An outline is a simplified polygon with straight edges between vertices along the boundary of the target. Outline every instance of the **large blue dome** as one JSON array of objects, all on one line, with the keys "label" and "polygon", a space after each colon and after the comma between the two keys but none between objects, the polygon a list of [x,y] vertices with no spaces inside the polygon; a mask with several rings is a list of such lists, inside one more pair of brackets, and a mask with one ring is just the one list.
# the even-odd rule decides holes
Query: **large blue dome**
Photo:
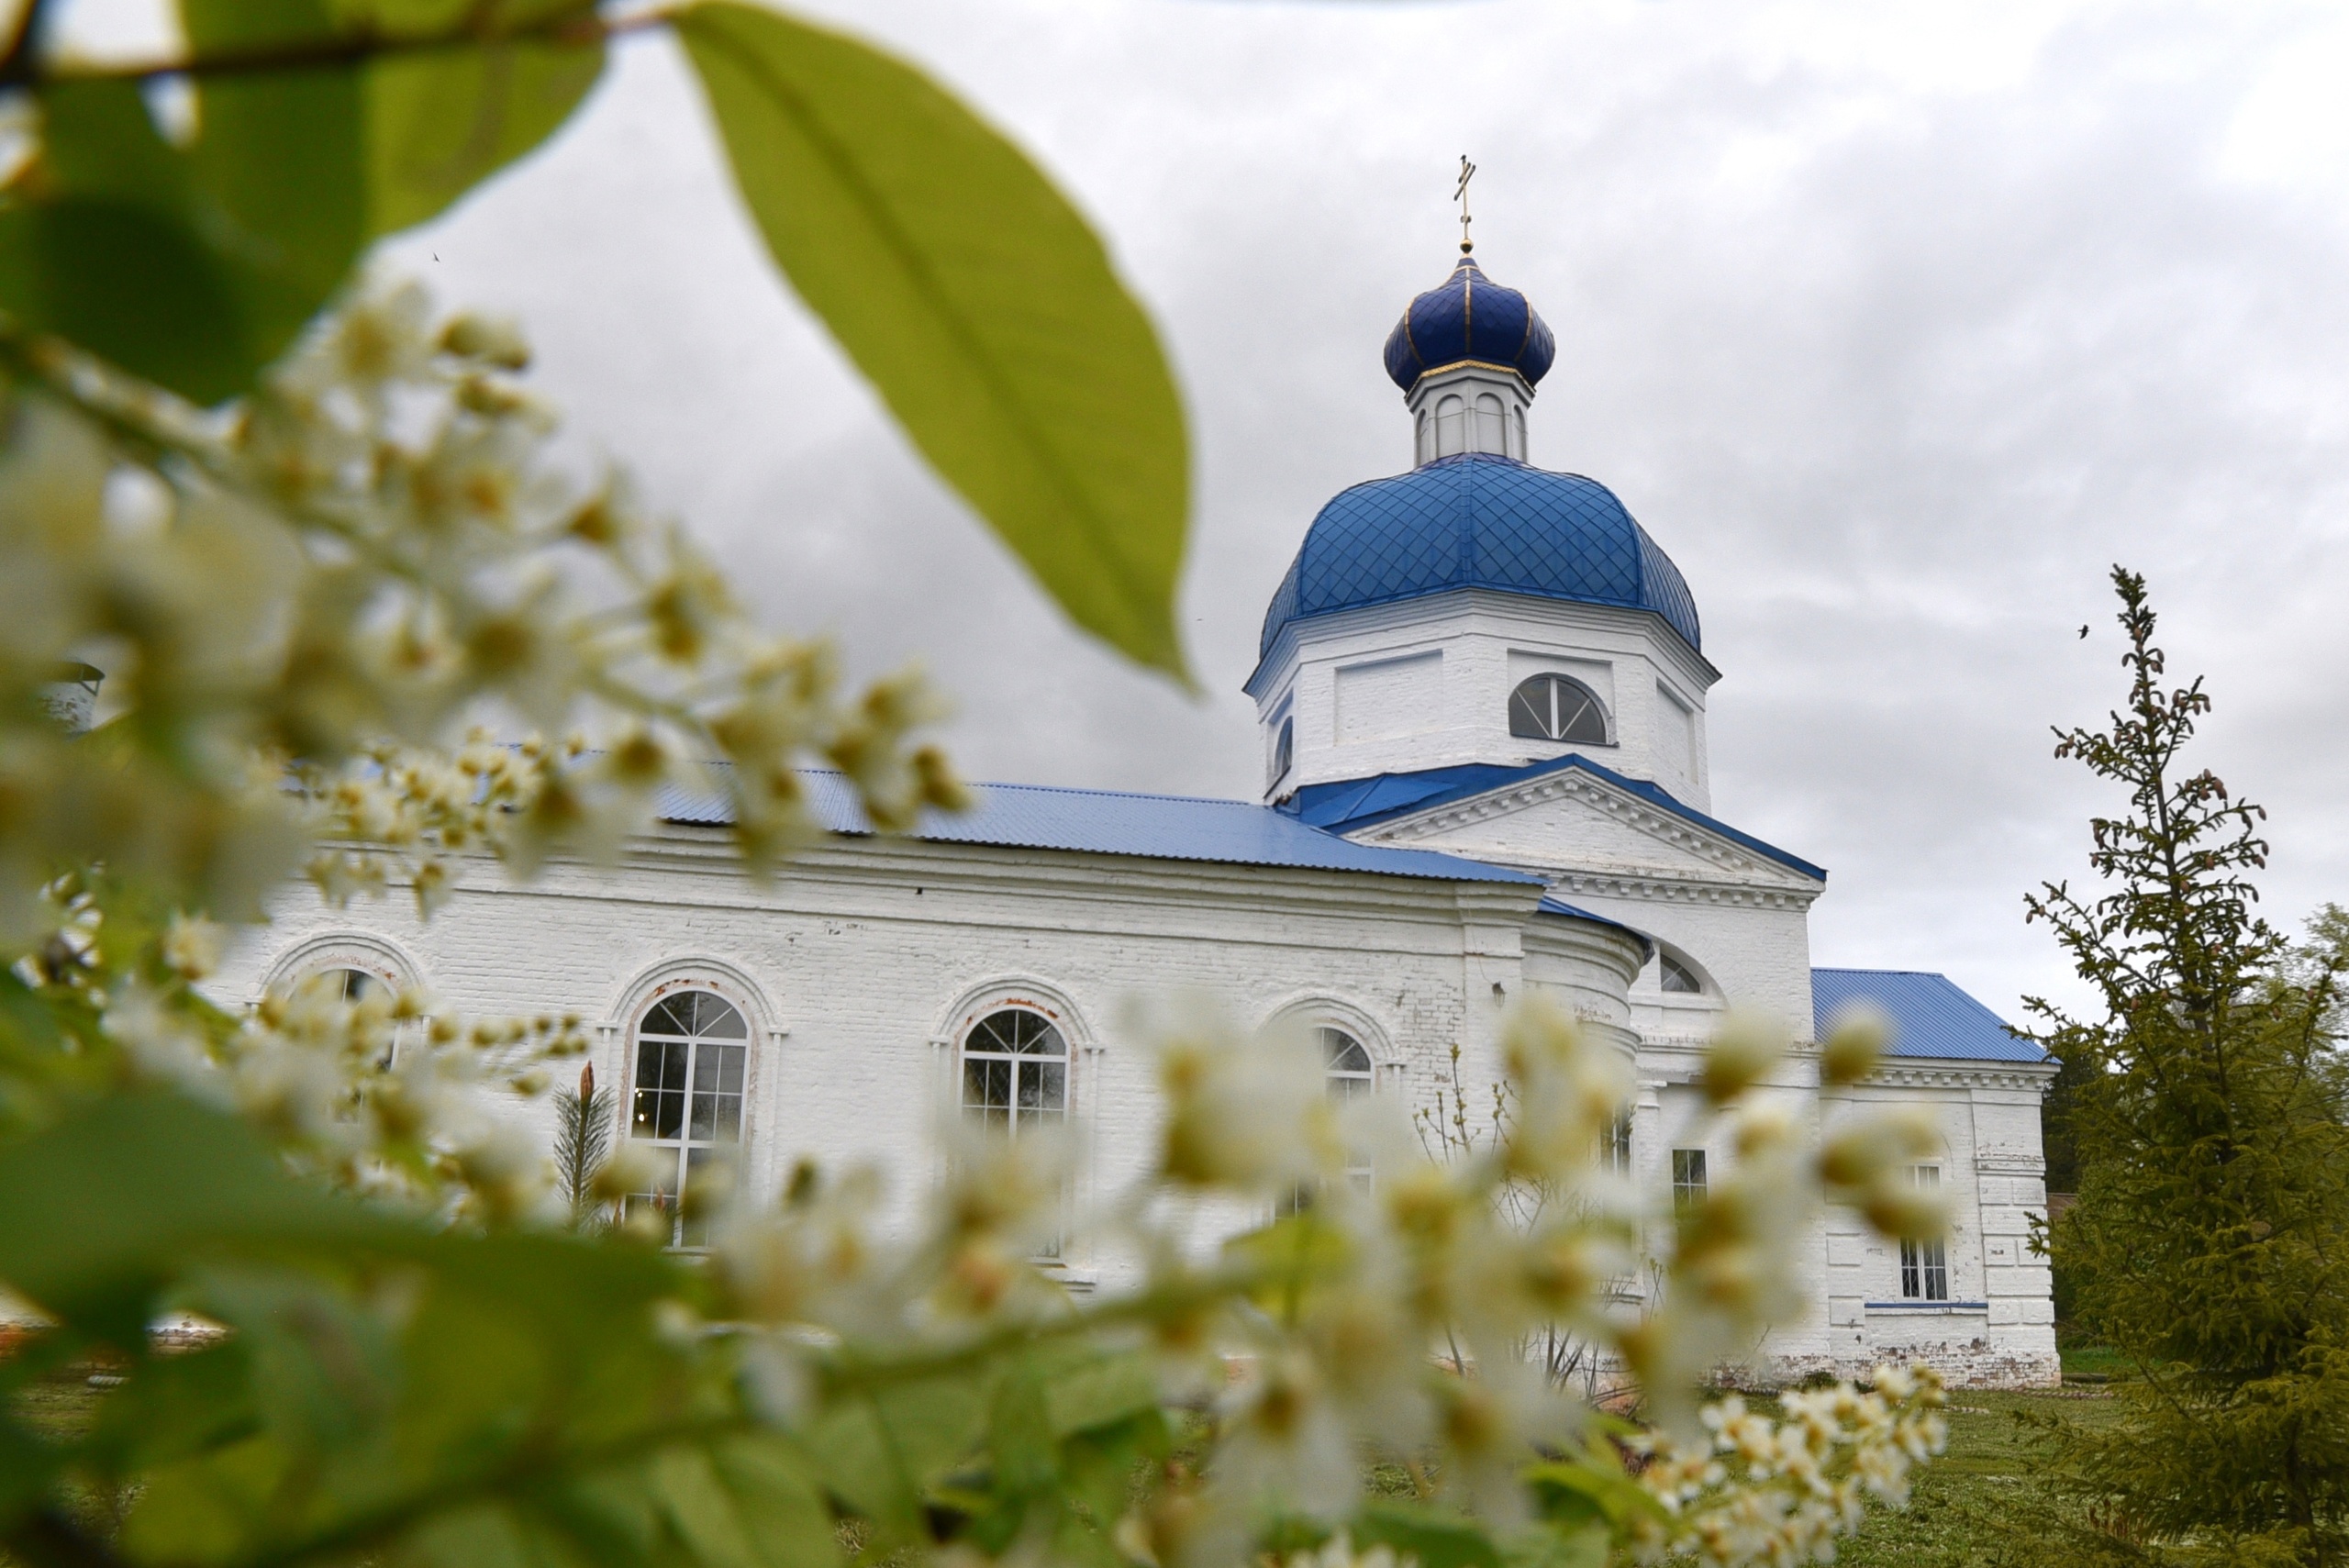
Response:
[{"label": "large blue dome", "polygon": [[1478,363],[1518,372],[1529,385],[1538,383],[1552,366],[1555,351],[1553,335],[1521,293],[1486,281],[1472,256],[1464,255],[1445,283],[1415,297],[1391,333],[1384,350],[1386,373],[1408,394],[1426,373],[1463,363]]},{"label": "large blue dome", "polygon": [[1695,650],[1701,650],[1698,609],[1679,571],[1606,486],[1586,477],[1542,471],[1505,456],[1474,452],[1435,460],[1403,474],[1367,482],[1341,492],[1320,510],[1267,610],[1259,656],[1269,654],[1281,631],[1293,621],[1460,588],[1479,588],[1654,612]]}]

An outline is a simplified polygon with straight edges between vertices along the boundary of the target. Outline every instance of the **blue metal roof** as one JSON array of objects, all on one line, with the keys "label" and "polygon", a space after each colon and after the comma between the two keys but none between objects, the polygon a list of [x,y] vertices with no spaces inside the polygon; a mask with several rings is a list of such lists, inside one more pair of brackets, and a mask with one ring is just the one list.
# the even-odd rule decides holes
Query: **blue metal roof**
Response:
[{"label": "blue metal roof", "polygon": [[1995,1014],[1941,973],[1922,972],[1815,968],[1811,972],[1816,1032],[1822,1039],[1842,1007],[1856,1001],[1873,1003],[1888,1016],[1896,1027],[1889,1054],[1901,1057],[2031,1062],[2048,1061],[2047,1053],[2036,1043],[2015,1036]]},{"label": "blue metal roof", "polygon": [[1606,486],[1586,477],[1544,471],[1495,453],[1469,453],[1433,460],[1406,473],[1359,484],[1335,496],[1319,513],[1267,610],[1260,639],[1260,657],[1269,655],[1282,629],[1298,619],[1462,588],[1479,588],[1654,612],[1694,650],[1701,650],[1700,626],[1693,597],[1678,570]]},{"label": "blue metal roof", "polygon": [[[1360,873],[1452,881],[1541,885],[1539,877],[1442,852],[1360,845],[1269,806],[1246,802],[1015,784],[975,784],[976,807],[960,815],[925,812],[913,836],[932,841],[1133,856],[1154,859]],[[858,836],[874,832],[847,781],[836,772],[803,770],[812,816],[830,832]],[[696,826],[727,826],[733,820],[730,805],[723,795],[669,787],[656,800],[656,815],[664,822]]]},{"label": "blue metal roof", "polygon": [[1581,908],[1567,903],[1552,895],[1545,895],[1537,906],[1537,913],[1565,917],[1609,928],[1633,937],[1641,945],[1643,954],[1642,963],[1654,957],[1655,942],[1647,934],[1621,922]]},{"label": "blue metal roof", "polygon": [[1629,778],[1577,754],[1522,765],[1473,764],[1302,786],[1282,806],[1308,825],[1336,832],[1352,832],[1408,813],[1434,808],[1567,769],[1580,769],[1645,801],[1803,874],[1823,882],[1829,873],[1823,869],[1694,809],[1651,782]]},{"label": "blue metal roof", "polygon": [[1488,282],[1472,257],[1464,254],[1444,284],[1415,297],[1391,333],[1385,348],[1385,365],[1391,378],[1408,394],[1426,373],[1466,361],[1517,371],[1529,384],[1538,383],[1552,366],[1555,351],[1553,334],[1520,292]]}]

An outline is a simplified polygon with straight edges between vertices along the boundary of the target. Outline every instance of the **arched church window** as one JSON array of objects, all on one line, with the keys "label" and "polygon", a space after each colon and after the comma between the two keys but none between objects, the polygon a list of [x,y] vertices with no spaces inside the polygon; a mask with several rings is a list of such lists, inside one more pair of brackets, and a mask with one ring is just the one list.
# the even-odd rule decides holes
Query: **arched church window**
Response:
[{"label": "arched church window", "polygon": [[1528,462],[1527,430],[1525,412],[1521,406],[1511,410],[1512,430],[1514,440],[1508,455],[1521,462]]},{"label": "arched church window", "polygon": [[1063,1122],[1067,1110],[1069,1051],[1063,1033],[1043,1015],[1024,1007],[1006,1007],[986,1015],[971,1029],[963,1044],[962,1107],[966,1119],[1014,1138]]},{"label": "arched church window", "polygon": [[1439,400],[1436,406],[1436,456],[1456,455],[1468,450],[1466,426],[1467,410],[1464,400],[1456,395],[1447,395]]},{"label": "arched church window", "polygon": [[[1325,1093],[1331,1101],[1341,1105],[1373,1094],[1376,1075],[1373,1059],[1359,1040],[1344,1029],[1322,1025],[1316,1032],[1324,1060]],[[1286,1216],[1303,1212],[1313,1207],[1322,1185],[1317,1181],[1298,1184],[1275,1202],[1275,1214]],[[1343,1179],[1357,1189],[1368,1191],[1374,1178],[1371,1165],[1349,1162]]]},{"label": "arched church window", "polygon": [[1374,1062],[1361,1042],[1343,1029],[1324,1026],[1318,1032],[1325,1061],[1327,1095],[1334,1101],[1345,1102],[1371,1094],[1375,1080]]},{"label": "arched church window", "polygon": [[[327,998],[348,1005],[356,1005],[371,997],[389,998],[393,986],[379,974],[347,965],[323,969],[300,981],[298,989],[315,995],[322,992]],[[396,1025],[386,1032],[382,1049],[376,1055],[375,1065],[380,1070],[388,1070],[395,1061],[399,1037]]]},{"label": "arched church window", "polygon": [[1705,988],[1700,979],[1690,967],[1668,954],[1659,954],[1662,991],[1673,994],[1701,995]]},{"label": "arched church window", "polygon": [[1290,772],[1294,759],[1294,717],[1284,717],[1276,732],[1270,767],[1268,784],[1276,784]]},{"label": "arched church window", "polygon": [[327,970],[313,977],[312,984],[322,984],[332,997],[347,1004],[356,1004],[371,995],[388,989],[379,976],[355,968],[340,967]]},{"label": "arched church window", "polygon": [[709,991],[684,990],[661,999],[639,1022],[629,1137],[656,1155],[655,1175],[648,1185],[626,1200],[630,1212],[646,1207],[672,1216],[670,1244],[687,1248],[707,1244],[707,1220],[685,1220],[679,1202],[691,1181],[718,1162],[729,1161],[740,1140],[750,1029],[739,1009]]},{"label": "arched church window", "polygon": [[1435,456],[1432,436],[1431,412],[1423,407],[1418,414],[1415,424],[1415,462],[1424,463]]},{"label": "arched church window", "polygon": [[1517,738],[1603,745],[1609,743],[1606,713],[1594,694],[1579,683],[1563,675],[1543,673],[1523,682],[1513,691],[1508,706],[1510,734]]},{"label": "arched church window", "polygon": [[1486,392],[1476,396],[1475,409],[1475,428],[1471,447],[1475,451],[1498,454],[1505,452],[1505,412],[1500,397]]}]

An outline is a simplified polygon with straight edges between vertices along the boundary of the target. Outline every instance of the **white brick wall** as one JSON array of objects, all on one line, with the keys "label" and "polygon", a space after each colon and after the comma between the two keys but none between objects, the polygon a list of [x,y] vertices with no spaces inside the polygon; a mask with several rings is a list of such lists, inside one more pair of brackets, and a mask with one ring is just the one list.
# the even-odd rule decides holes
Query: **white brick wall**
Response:
[{"label": "white brick wall", "polygon": [[[473,1016],[576,1013],[596,1028],[598,1079],[626,1086],[636,1018],[664,985],[705,984],[737,1001],[753,1025],[745,1164],[757,1190],[772,1190],[797,1158],[880,1163],[902,1204],[936,1174],[933,1120],[955,1084],[954,1041],[986,1006],[1016,998],[1051,1012],[1072,1044],[1072,1100],[1088,1163],[1077,1201],[1098,1201],[1131,1179],[1148,1161],[1157,1112],[1152,1067],[1123,1022],[1133,997],[1184,989],[1213,995],[1245,1026],[1285,1015],[1334,1023],[1360,1036],[1380,1064],[1380,1090],[1422,1106],[1449,1076],[1450,1046],[1463,1044],[1464,1080],[1477,1092],[1496,1076],[1493,1038],[1506,1006],[1530,987],[1551,993],[1638,1052],[1644,1090],[1635,1122],[1635,1160],[1661,1184],[1675,1139],[1701,1136],[1721,1162],[1731,1156],[1717,1129],[1694,1132],[1693,1036],[1717,997],[1675,1015],[1679,1040],[1649,1027],[1666,1012],[1633,938],[1532,912],[1537,888],[865,839],[828,839],[763,891],[740,878],[719,833],[670,828],[611,871],[558,862],[524,888],[481,865],[428,927],[397,896],[337,912],[303,886],[284,890],[271,923],[242,940],[215,986],[224,1001],[245,1002],[265,984],[349,962],[422,985]],[[1780,1366],[1860,1365],[1905,1347],[1926,1349],[1957,1373],[2012,1381],[2053,1375],[2044,1273],[2020,1246],[2040,1193],[2036,1079],[1950,1068],[1932,1082],[1876,1086],[1820,1106],[1830,1120],[1855,1098],[1931,1104],[1949,1138],[1948,1180],[1964,1215],[1950,1245],[1954,1295],[1990,1306],[1964,1322],[1891,1320],[1863,1304],[1886,1298],[1883,1260],[1854,1234],[1830,1227],[1805,1254],[1821,1304],[1767,1347]],[[1668,929],[1729,991],[1808,995],[1801,909],[1579,897],[1633,924]],[[1808,1058],[1798,1058],[1776,1091],[1815,1105]],[[1115,1271],[1114,1259],[1071,1257],[1075,1276]],[[544,1124],[545,1106],[507,1101],[508,1114]]]},{"label": "white brick wall", "polygon": [[[1280,721],[1294,717],[1294,767],[1283,780],[1266,780],[1266,798],[1286,795],[1303,784],[1476,762],[1512,765],[1577,751],[1625,775],[1653,781],[1702,811],[1710,798],[1703,703],[1718,673],[1652,614],[1476,590],[1461,590],[1317,617],[1288,628],[1249,689],[1257,700],[1268,763]],[[1568,673],[1593,689],[1609,711],[1613,739],[1605,746],[1531,741],[1509,735],[1507,702],[1517,683],[1544,669]]]}]

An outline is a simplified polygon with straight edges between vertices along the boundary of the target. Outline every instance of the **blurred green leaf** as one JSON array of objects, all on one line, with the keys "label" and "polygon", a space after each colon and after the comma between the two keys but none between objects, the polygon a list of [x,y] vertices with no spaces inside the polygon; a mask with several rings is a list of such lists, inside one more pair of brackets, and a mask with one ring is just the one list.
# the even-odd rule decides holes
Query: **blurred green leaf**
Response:
[{"label": "blurred green leaf", "polygon": [[184,24],[196,58],[369,36],[400,38],[463,28],[480,39],[351,61],[198,76],[193,139],[175,147],[158,132],[139,86],[127,82],[60,83],[41,87],[42,150],[0,205],[0,304],[29,329],[57,334],[198,403],[213,404],[244,390],[341,286],[370,240],[433,217],[483,180],[539,145],[569,117],[599,74],[605,52],[600,29],[511,37],[512,29],[587,15],[587,0],[518,0],[485,6],[470,0],[388,0],[352,7],[318,0],[184,0]]},{"label": "blurred green leaf", "polygon": [[242,263],[206,242],[196,226],[199,199],[185,157],[156,133],[138,87],[125,82],[56,83],[39,94],[44,126],[43,153],[19,175],[0,209],[0,305],[28,329],[56,334],[198,401],[215,401],[242,386],[263,360],[248,320]]},{"label": "blurred green leaf", "polygon": [[1542,1462],[1528,1468],[1523,1475],[1539,1499],[1544,1516],[1557,1524],[1575,1526],[1600,1518],[1616,1529],[1625,1529],[1636,1518],[1664,1519],[1662,1505],[1623,1470],[1611,1445],[1601,1436],[1591,1440],[1586,1457]]},{"label": "blurred green leaf", "polygon": [[1465,1518],[1422,1505],[1391,1502],[1364,1506],[1351,1525],[1351,1537],[1358,1549],[1376,1545],[1389,1546],[1397,1559],[1415,1559],[1422,1568],[1501,1568],[1500,1555],[1483,1530]]},{"label": "blurred green leaf", "polygon": [[856,39],[729,0],[708,0],[682,13],[674,24],[702,80],[745,201],[777,263],[874,384],[934,468],[968,500],[1077,623],[1147,665],[1185,674],[1174,609],[1188,506],[1188,460],[1180,403],[1154,331],[1081,216],[1022,153],[920,72]]},{"label": "blurred green leaf", "polygon": [[1605,1525],[1593,1523],[1560,1528],[1553,1520],[1553,1528],[1523,1530],[1510,1540],[1505,1553],[1506,1568],[1607,1568],[1613,1559],[1611,1532]]},{"label": "blurred green leaf", "polygon": [[496,171],[530,152],[564,123],[597,81],[605,60],[599,37],[581,43],[521,39],[459,51],[387,58],[370,66],[367,83],[369,232],[379,237],[431,219]]},{"label": "blurred green leaf", "polygon": [[34,1136],[0,1147],[0,1184],[12,1195],[0,1213],[0,1283],[56,1313],[82,1320],[132,1349],[142,1337],[156,1294],[176,1272],[224,1244],[358,1243],[415,1238],[418,1233],[389,1218],[285,1175],[272,1150],[241,1120],[174,1095],[153,1093],[112,1096],[85,1107]]},{"label": "blurred green leaf", "polygon": [[[365,242],[367,199],[360,72],[349,67],[243,72],[204,80],[197,93],[196,135],[186,152],[198,202],[189,216],[206,246],[228,264],[251,361],[230,391],[284,348],[339,287]],[[185,0],[182,7],[191,50],[197,58],[234,49],[331,36],[335,22],[327,0]]]},{"label": "blurred green leaf", "polygon": [[984,1388],[974,1376],[935,1379],[885,1389],[874,1395],[843,1400],[829,1407],[808,1440],[825,1486],[886,1535],[900,1540],[918,1533],[923,1498],[930,1485],[973,1451],[980,1440],[988,1407]]},{"label": "blurred green leaf", "polygon": [[1111,1425],[1158,1408],[1158,1378],[1149,1358],[1141,1352],[1103,1354],[1088,1346],[1071,1346],[1082,1354],[1060,1356],[1043,1371],[1043,1388],[1052,1431],[1056,1438]]}]

